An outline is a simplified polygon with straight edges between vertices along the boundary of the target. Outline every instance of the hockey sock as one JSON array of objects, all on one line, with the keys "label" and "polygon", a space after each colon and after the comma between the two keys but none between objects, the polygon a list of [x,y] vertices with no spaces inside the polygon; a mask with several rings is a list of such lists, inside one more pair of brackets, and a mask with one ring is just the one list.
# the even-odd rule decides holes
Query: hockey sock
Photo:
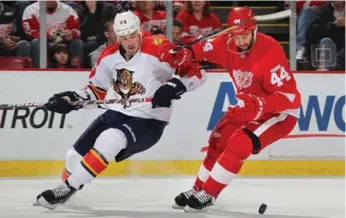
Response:
[{"label": "hockey sock", "polygon": [[216,161],[216,160],[208,155],[204,158],[204,159],[201,165],[196,179],[194,184],[193,189],[197,191],[201,190],[203,186],[205,181],[206,181],[209,176],[210,172],[212,169]]},{"label": "hockey sock", "polygon": [[71,174],[66,168],[65,166],[62,173],[62,180],[65,181],[69,178]]},{"label": "hockey sock", "polygon": [[90,182],[108,167],[108,162],[104,156],[94,148],[92,148],[84,157],[82,161],[78,164],[76,168],[71,175],[68,180],[69,184],[73,187],[78,189],[80,186]]},{"label": "hockey sock", "polygon": [[242,166],[244,161],[251,155],[253,148],[253,144],[251,139],[244,131],[239,131],[232,136],[229,140],[226,148],[217,161],[212,170],[209,177],[203,186],[203,190],[212,196],[217,197],[220,193],[233,179],[239,172]]},{"label": "hockey sock", "polygon": [[65,160],[64,168],[62,174],[62,180],[65,181],[68,179],[71,174],[71,172],[73,172],[78,164],[79,164],[83,157],[83,156],[76,151],[75,148],[70,148],[72,149],[69,149],[66,155]]},{"label": "hockey sock", "polygon": [[211,172],[209,177],[205,183],[203,187],[203,190],[207,193],[215,197],[217,197],[222,190],[229,184],[238,173],[240,170],[242,166],[243,162],[239,157],[235,156],[231,156],[224,154],[222,154],[218,161],[214,166]]}]

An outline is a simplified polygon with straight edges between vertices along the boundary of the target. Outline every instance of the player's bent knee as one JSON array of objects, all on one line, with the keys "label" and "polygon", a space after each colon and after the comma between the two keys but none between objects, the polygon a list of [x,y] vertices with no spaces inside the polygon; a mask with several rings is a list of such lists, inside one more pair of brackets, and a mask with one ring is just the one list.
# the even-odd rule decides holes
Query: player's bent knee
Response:
[{"label": "player's bent knee", "polygon": [[253,144],[251,139],[249,135],[243,131],[239,131],[233,135],[229,140],[227,146],[225,150],[225,153],[227,153],[233,156],[234,154],[242,159],[246,159],[252,154],[253,148]]},{"label": "player's bent knee", "polygon": [[107,161],[113,160],[115,157],[121,150],[126,148],[127,144],[127,139],[124,133],[120,130],[112,128],[109,128],[101,133],[98,137],[95,142],[94,148],[101,154],[102,154]]},{"label": "player's bent knee", "polygon": [[261,145],[260,138],[259,140],[258,136],[253,133],[253,132],[249,130],[244,128],[243,130],[250,138],[252,142],[253,147],[252,154],[256,154],[260,152],[262,146]]}]

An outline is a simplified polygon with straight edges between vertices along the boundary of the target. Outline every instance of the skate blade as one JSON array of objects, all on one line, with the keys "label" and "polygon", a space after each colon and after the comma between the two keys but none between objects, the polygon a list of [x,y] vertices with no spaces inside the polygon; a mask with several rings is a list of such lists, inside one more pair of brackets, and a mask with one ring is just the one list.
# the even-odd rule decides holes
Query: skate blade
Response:
[{"label": "skate blade", "polygon": [[41,197],[37,199],[36,202],[33,203],[33,206],[42,207],[46,208],[50,210],[54,210],[58,205],[53,205],[48,202],[42,197]]},{"label": "skate blade", "polygon": [[184,208],[184,212],[189,213],[200,213],[205,212],[207,211],[209,206],[202,209],[195,209],[188,206],[185,206]]},{"label": "skate blade", "polygon": [[181,206],[175,203],[172,205],[173,210],[174,209],[183,210],[185,206]]}]

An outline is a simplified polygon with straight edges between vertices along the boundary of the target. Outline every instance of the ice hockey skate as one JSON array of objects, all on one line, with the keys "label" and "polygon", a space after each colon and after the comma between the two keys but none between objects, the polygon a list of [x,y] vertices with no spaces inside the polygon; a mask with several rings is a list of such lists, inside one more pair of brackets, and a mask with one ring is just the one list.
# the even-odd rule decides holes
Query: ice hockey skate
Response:
[{"label": "ice hockey skate", "polygon": [[197,193],[189,197],[189,198],[186,203],[186,205],[184,209],[185,212],[192,213],[204,212],[207,211],[208,207],[209,207],[215,204],[216,198],[208,194],[204,191],[201,191]]},{"label": "ice hockey skate", "polygon": [[174,205],[173,203],[172,208],[177,209],[182,209],[186,206],[187,202],[187,201],[189,198],[191,196],[197,193],[194,189],[190,189],[190,190],[183,192],[182,192],[177,196],[176,196],[174,200]]},{"label": "ice hockey skate", "polygon": [[36,206],[41,206],[51,210],[54,210],[57,206],[65,203],[72,195],[76,193],[77,190],[69,185],[67,181],[66,182],[60,185],[53,189],[49,190],[47,190],[38,195],[33,205]]}]

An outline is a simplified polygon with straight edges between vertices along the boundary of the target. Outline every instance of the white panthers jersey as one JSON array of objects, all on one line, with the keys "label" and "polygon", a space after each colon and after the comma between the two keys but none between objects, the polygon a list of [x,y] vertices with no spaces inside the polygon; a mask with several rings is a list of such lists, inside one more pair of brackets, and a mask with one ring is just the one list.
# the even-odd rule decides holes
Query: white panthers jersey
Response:
[{"label": "white panthers jersey", "polygon": [[[119,43],[107,48],[101,55],[97,64],[92,71],[89,78],[89,84],[86,89],[95,99],[105,99],[108,90],[107,99],[120,99],[143,98],[152,98],[156,90],[175,75],[175,69],[171,67],[168,63],[159,61],[159,47],[169,41],[160,35],[143,37],[141,49],[128,61],[120,54]],[[143,103],[133,103],[130,105],[112,104],[102,105],[102,107],[114,110],[134,117],[149,118],[169,122],[173,108],[168,108],[162,107],[153,109],[151,102],[145,102]],[[201,85],[200,78],[195,77],[189,79],[183,77],[181,81],[187,86],[188,90],[192,90]]]}]

